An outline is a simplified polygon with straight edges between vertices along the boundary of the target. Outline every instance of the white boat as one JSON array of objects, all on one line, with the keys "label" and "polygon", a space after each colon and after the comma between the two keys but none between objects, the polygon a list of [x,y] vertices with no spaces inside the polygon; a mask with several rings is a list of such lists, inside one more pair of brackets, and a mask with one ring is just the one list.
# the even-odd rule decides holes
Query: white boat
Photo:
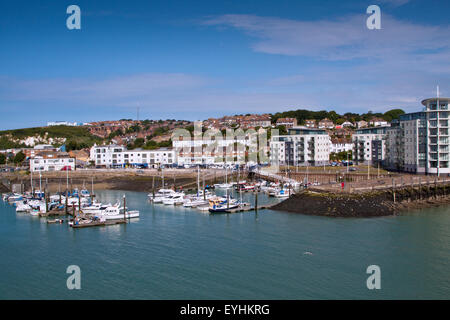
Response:
[{"label": "white boat", "polygon": [[185,192],[181,192],[179,193],[175,193],[167,197],[163,198],[162,203],[165,205],[174,205],[183,204],[185,194],[183,193]]},{"label": "white boat", "polygon": [[54,194],[55,195],[51,195],[49,199],[51,200],[49,201],[53,201],[58,202],[61,200],[61,203],[64,204],[65,202],[65,197],[64,195]]},{"label": "white boat", "polygon": [[209,198],[212,196],[207,196],[206,200],[201,196],[199,197],[189,198],[184,200],[183,205],[185,207],[195,207],[207,205],[209,202]]},{"label": "white boat", "polygon": [[15,193],[11,195],[7,198],[8,202],[12,203],[15,202],[23,200],[23,196],[21,194]]},{"label": "white boat", "polygon": [[21,202],[23,203],[18,203],[16,207],[16,212],[30,212],[32,208],[31,207],[28,203],[25,203]]},{"label": "white boat", "polygon": [[120,206],[119,202],[114,205],[108,204],[104,204],[95,202],[89,206],[84,207],[83,206],[81,210],[84,214],[93,215],[101,215],[103,211],[107,209],[109,207],[118,207]]},{"label": "white boat", "polygon": [[229,204],[227,199],[222,197],[220,198],[213,199],[209,201],[209,211],[211,214],[218,213],[226,213],[226,211],[231,209],[238,208],[239,206],[239,202],[235,199],[229,198]]},{"label": "white boat", "polygon": [[269,196],[274,197],[275,197],[280,190],[279,188],[275,187],[271,187],[265,190],[267,191],[265,191]]},{"label": "white boat", "polygon": [[233,185],[229,183],[223,183],[221,184],[214,184],[215,189],[216,188],[223,189],[228,189],[232,188]]},{"label": "white boat", "polygon": [[153,202],[154,203],[162,203],[163,199],[167,197],[176,193],[174,190],[170,189],[160,189],[153,197],[153,194],[148,194],[149,200]]},{"label": "white boat", "polygon": [[[76,218],[68,222],[68,225],[72,227],[73,227],[74,223],[76,225],[84,225],[92,223],[96,220],[94,219],[80,217],[76,217]],[[105,219],[104,218],[100,218],[99,221],[104,222]]]},{"label": "white boat", "polygon": [[72,206],[78,207],[80,202],[82,207],[88,205],[89,201],[89,199],[84,197],[70,197],[67,199],[67,203],[68,207],[74,207]]},{"label": "white boat", "polygon": [[116,220],[123,219],[126,217],[127,219],[132,218],[138,218],[140,214],[138,210],[126,211],[125,216],[123,212],[124,208],[122,207],[114,206],[110,206],[103,210],[101,216],[103,218],[106,220]]},{"label": "white boat", "polygon": [[293,190],[290,190],[290,191],[287,189],[282,189],[277,192],[276,192],[274,196],[277,198],[287,198],[291,195],[294,194]]},{"label": "white boat", "polygon": [[90,192],[86,189],[82,189],[79,194],[81,197],[90,197]]}]

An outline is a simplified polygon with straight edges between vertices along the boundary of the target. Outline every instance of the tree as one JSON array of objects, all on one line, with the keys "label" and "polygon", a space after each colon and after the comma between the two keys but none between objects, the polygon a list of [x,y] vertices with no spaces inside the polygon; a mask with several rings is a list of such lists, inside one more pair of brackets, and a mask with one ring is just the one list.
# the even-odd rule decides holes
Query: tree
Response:
[{"label": "tree", "polygon": [[288,133],[288,132],[285,126],[283,125],[279,125],[281,126],[278,126],[275,128],[279,130],[279,134],[282,135],[287,135]]},{"label": "tree", "polygon": [[14,160],[13,158],[14,163],[18,164],[22,163],[25,159],[26,158],[24,153],[21,151],[19,152],[15,155]]},{"label": "tree", "polygon": [[0,154],[0,164],[2,165],[6,163],[6,158],[5,154],[1,153]]},{"label": "tree", "polygon": [[150,150],[157,149],[158,147],[158,145],[156,141],[150,140],[148,140],[144,148]]},{"label": "tree", "polygon": [[143,146],[145,142],[144,138],[136,138],[134,142],[134,146],[135,148],[139,148]]},{"label": "tree", "polygon": [[393,109],[384,113],[383,118],[385,120],[389,122],[390,122],[395,119],[399,119],[400,115],[404,114],[405,112],[401,109]]}]

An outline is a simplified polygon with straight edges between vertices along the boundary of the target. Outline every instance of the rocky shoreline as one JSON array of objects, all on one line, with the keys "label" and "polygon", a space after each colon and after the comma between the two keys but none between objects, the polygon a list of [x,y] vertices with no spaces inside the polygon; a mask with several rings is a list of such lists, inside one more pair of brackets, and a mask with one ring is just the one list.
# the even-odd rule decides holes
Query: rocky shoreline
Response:
[{"label": "rocky shoreline", "polygon": [[438,188],[435,190],[399,190],[394,193],[390,190],[357,194],[343,193],[332,193],[312,191],[308,191],[297,194],[286,200],[272,207],[273,210],[310,215],[333,217],[372,217],[393,216],[405,211],[448,205],[450,204],[450,195],[445,194],[445,188]]}]

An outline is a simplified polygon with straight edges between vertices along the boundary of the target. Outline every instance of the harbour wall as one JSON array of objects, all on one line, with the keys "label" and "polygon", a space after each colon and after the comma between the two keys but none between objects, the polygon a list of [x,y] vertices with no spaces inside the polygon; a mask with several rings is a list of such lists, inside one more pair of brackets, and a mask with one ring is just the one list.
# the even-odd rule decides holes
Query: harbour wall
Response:
[{"label": "harbour wall", "polygon": [[311,215],[334,217],[374,217],[398,215],[405,211],[448,205],[450,204],[450,184],[430,184],[430,185],[414,187],[410,186],[394,189],[388,189],[377,191],[373,191],[362,193],[335,193],[312,189],[297,194],[271,208],[274,210]]}]

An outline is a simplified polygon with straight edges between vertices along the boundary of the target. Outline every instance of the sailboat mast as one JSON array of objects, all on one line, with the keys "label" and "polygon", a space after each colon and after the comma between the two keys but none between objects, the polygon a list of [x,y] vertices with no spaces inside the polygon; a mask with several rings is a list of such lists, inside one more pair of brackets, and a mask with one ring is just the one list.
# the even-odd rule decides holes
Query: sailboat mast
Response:
[{"label": "sailboat mast", "polygon": [[163,169],[164,169],[162,165],[161,167],[162,181],[162,188],[164,188],[164,173]]},{"label": "sailboat mast", "polygon": [[228,184],[227,179],[227,166],[225,163],[226,169],[226,177],[225,184]]},{"label": "sailboat mast", "polygon": [[200,186],[200,170],[199,172],[200,165],[198,165],[197,176],[197,196],[199,196]]},{"label": "sailboat mast", "polygon": [[30,182],[31,186],[32,196],[34,196],[34,194],[33,190],[34,192],[33,187],[33,170],[31,170],[31,181]]}]

